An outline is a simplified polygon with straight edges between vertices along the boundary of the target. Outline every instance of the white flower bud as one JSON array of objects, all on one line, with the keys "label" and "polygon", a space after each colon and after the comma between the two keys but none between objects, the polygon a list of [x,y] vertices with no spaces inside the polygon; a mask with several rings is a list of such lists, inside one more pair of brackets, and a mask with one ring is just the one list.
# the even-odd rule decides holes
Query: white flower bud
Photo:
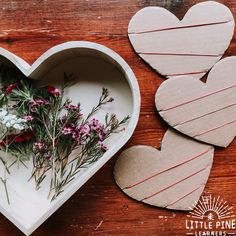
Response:
[{"label": "white flower bud", "polygon": [[0,109],[0,123],[1,123],[7,127],[5,128],[11,128],[11,127],[15,129],[22,130],[24,129],[24,125],[22,125],[26,122],[25,120],[21,118],[16,118],[18,117],[14,114],[9,114],[6,110],[2,109]]},{"label": "white flower bud", "polygon": [[10,126],[12,125],[8,122],[4,125],[8,128],[12,127]]}]

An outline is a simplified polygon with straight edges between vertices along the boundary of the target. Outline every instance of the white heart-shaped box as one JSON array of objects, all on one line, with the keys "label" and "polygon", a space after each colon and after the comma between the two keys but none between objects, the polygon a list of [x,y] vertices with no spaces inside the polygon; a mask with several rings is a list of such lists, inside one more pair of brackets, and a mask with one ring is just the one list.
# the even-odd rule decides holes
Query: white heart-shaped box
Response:
[{"label": "white heart-shaped box", "polygon": [[140,93],[138,84],[134,74],[128,65],[118,54],[104,46],[94,43],[83,41],[74,41],[61,44],[51,48],[36,60],[31,66],[22,59],[0,47],[0,62],[15,66],[24,74],[29,77],[37,79],[41,78],[49,84],[56,84],[59,80],[63,78],[63,72],[73,73],[79,78],[77,84],[66,92],[66,96],[71,97],[73,101],[81,101],[83,112],[86,113],[97,103],[102,87],[106,87],[115,100],[113,104],[98,114],[98,118],[104,118],[106,112],[117,114],[118,118],[122,118],[126,115],[130,115],[130,119],[124,132],[112,136],[108,144],[109,149],[96,163],[79,173],[76,178],[57,199],[51,202],[47,198],[48,190],[46,184],[38,191],[35,190],[33,181],[27,182],[31,172],[31,168],[20,167],[13,170],[8,180],[8,188],[11,202],[9,206],[5,199],[5,192],[0,188],[0,212],[4,215],[22,231],[27,235],[31,234],[34,230],[38,227],[66,201],[114,155],[129,139],[133,133],[138,121],[140,109]]},{"label": "white heart-shaped box", "polygon": [[181,21],[174,15],[164,8],[158,7],[146,7],[137,12],[130,21],[128,28],[128,35],[131,43],[134,49],[142,59],[146,61],[149,65],[161,74],[168,78],[172,78],[193,77],[197,79],[203,77],[208,70],[220,59],[229,45],[233,35],[234,29],[234,18],[229,9],[224,5],[214,1],[205,1],[197,4],[191,7]]}]

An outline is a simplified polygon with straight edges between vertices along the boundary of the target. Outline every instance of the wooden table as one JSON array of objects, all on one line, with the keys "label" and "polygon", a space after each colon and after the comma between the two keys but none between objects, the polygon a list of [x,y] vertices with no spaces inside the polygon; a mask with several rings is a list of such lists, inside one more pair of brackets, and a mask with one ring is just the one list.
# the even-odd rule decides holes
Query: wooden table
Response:
[{"label": "wooden table", "polygon": [[[140,86],[142,98],[141,115],[136,131],[126,147],[137,144],[142,144],[160,147],[162,137],[167,127],[156,112],[154,104],[154,95],[159,85],[163,82],[163,78],[156,73],[134,53],[127,37],[127,25],[133,14],[140,9],[146,6],[155,5],[164,7],[170,10],[181,19],[189,7],[200,1],[196,0],[78,0],[0,0],[0,45],[32,63],[44,51],[57,44],[72,40],[86,40],[100,43],[114,50],[124,58],[135,72]],[[34,236],[49,235],[151,235],[165,236],[172,235],[185,235],[186,231],[185,226],[186,213],[160,209],[139,203],[125,196],[116,185],[112,175],[113,167],[117,156],[115,156],[86,184],[33,234]],[[236,204],[235,192],[236,186],[236,140],[226,149],[217,149],[211,174],[205,190],[205,194],[219,195],[235,208]],[[20,231],[2,215],[0,215],[0,236],[10,236],[23,235]],[[236,18],[236,0],[219,0],[230,7]],[[236,42],[234,38],[225,56],[236,55]]]}]

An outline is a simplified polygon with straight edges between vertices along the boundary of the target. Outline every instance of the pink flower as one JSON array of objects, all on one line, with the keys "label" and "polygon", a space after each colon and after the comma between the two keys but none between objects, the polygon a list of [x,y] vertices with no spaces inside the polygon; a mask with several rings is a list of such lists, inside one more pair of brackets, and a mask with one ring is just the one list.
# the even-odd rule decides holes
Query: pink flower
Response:
[{"label": "pink flower", "polygon": [[72,134],[73,132],[73,128],[71,127],[65,127],[63,128],[62,128],[61,132],[66,135],[68,134]]},{"label": "pink flower", "polygon": [[78,137],[78,132],[74,131],[72,133],[72,137],[73,139],[77,139]]},{"label": "pink flower", "polygon": [[104,126],[99,122],[100,121],[96,119],[92,119],[88,124],[91,129],[92,130],[96,132],[100,141],[104,141],[104,140],[106,136],[106,132]]},{"label": "pink flower", "polygon": [[47,149],[47,145],[41,141],[37,141],[39,142],[35,142],[33,145],[33,146],[36,151],[40,151],[45,150]]},{"label": "pink flower", "polygon": [[106,152],[108,149],[100,140],[99,143],[98,143],[101,150],[101,151]]},{"label": "pink flower", "polygon": [[55,96],[59,96],[60,94],[60,93],[59,89],[56,88],[52,86],[48,86],[47,89],[48,93]]},{"label": "pink flower", "polygon": [[66,105],[65,108],[66,110],[71,111],[75,111],[79,110],[80,107],[75,105]]},{"label": "pink flower", "polygon": [[80,125],[79,131],[80,129],[80,134],[84,136],[88,136],[90,132],[90,127],[87,125],[82,125],[81,127]]},{"label": "pink flower", "polygon": [[30,110],[33,112],[37,111],[37,108],[40,106],[44,105],[48,105],[49,103],[49,101],[45,99],[37,99],[30,102]]},{"label": "pink flower", "polygon": [[32,121],[33,120],[33,116],[29,115],[26,115],[22,118],[27,121]]},{"label": "pink flower", "polygon": [[35,102],[37,105],[48,105],[49,103],[49,101],[45,99],[36,99]]},{"label": "pink flower", "polygon": [[70,134],[72,134],[72,138],[78,143],[76,144],[81,144],[81,135],[78,131],[77,129],[73,129],[73,132]]},{"label": "pink flower", "polygon": [[99,120],[95,119],[93,119],[89,122],[89,126],[93,129],[97,129],[95,128],[100,127],[100,125]]},{"label": "pink flower", "polygon": [[105,130],[106,129],[102,129],[98,132],[98,136],[100,141],[104,141],[105,137],[106,139],[106,134],[107,134]]},{"label": "pink flower", "polygon": [[98,122],[100,121],[96,119],[92,119],[88,124],[92,131],[93,130],[97,132],[98,134],[102,128],[103,128],[100,122]]}]

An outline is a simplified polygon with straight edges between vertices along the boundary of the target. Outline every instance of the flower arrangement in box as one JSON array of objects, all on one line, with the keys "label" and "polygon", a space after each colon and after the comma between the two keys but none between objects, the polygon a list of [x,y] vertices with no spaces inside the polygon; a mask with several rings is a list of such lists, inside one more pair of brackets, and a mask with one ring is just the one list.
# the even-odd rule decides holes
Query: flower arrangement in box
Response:
[{"label": "flower arrangement in box", "polygon": [[122,126],[128,121],[129,116],[125,117],[121,120],[118,120],[115,114],[106,114],[104,122],[99,121],[95,116],[97,111],[107,104],[113,102],[113,98],[109,96],[108,90],[103,88],[100,98],[98,102],[87,116],[83,115],[80,103],[76,104],[72,104],[71,98],[64,98],[64,89],[71,85],[74,81],[73,76],[64,74],[64,81],[60,90],[50,85],[41,87],[37,86],[34,82],[21,74],[17,71],[1,66],[0,75],[0,82],[1,86],[0,97],[0,147],[1,151],[9,154],[14,157],[14,161],[10,163],[4,158],[0,156],[0,162],[5,168],[4,176],[0,176],[1,181],[5,189],[8,202],[10,201],[7,189],[7,177],[11,171],[11,166],[21,164],[27,166],[26,160],[32,160],[33,164],[32,174],[28,180],[34,179],[37,191],[43,183],[46,177],[50,175],[50,181],[49,198],[53,200],[62,193],[68,184],[73,181],[79,171],[84,168],[97,161],[107,150],[107,148],[104,142],[114,133],[123,131]]}]

